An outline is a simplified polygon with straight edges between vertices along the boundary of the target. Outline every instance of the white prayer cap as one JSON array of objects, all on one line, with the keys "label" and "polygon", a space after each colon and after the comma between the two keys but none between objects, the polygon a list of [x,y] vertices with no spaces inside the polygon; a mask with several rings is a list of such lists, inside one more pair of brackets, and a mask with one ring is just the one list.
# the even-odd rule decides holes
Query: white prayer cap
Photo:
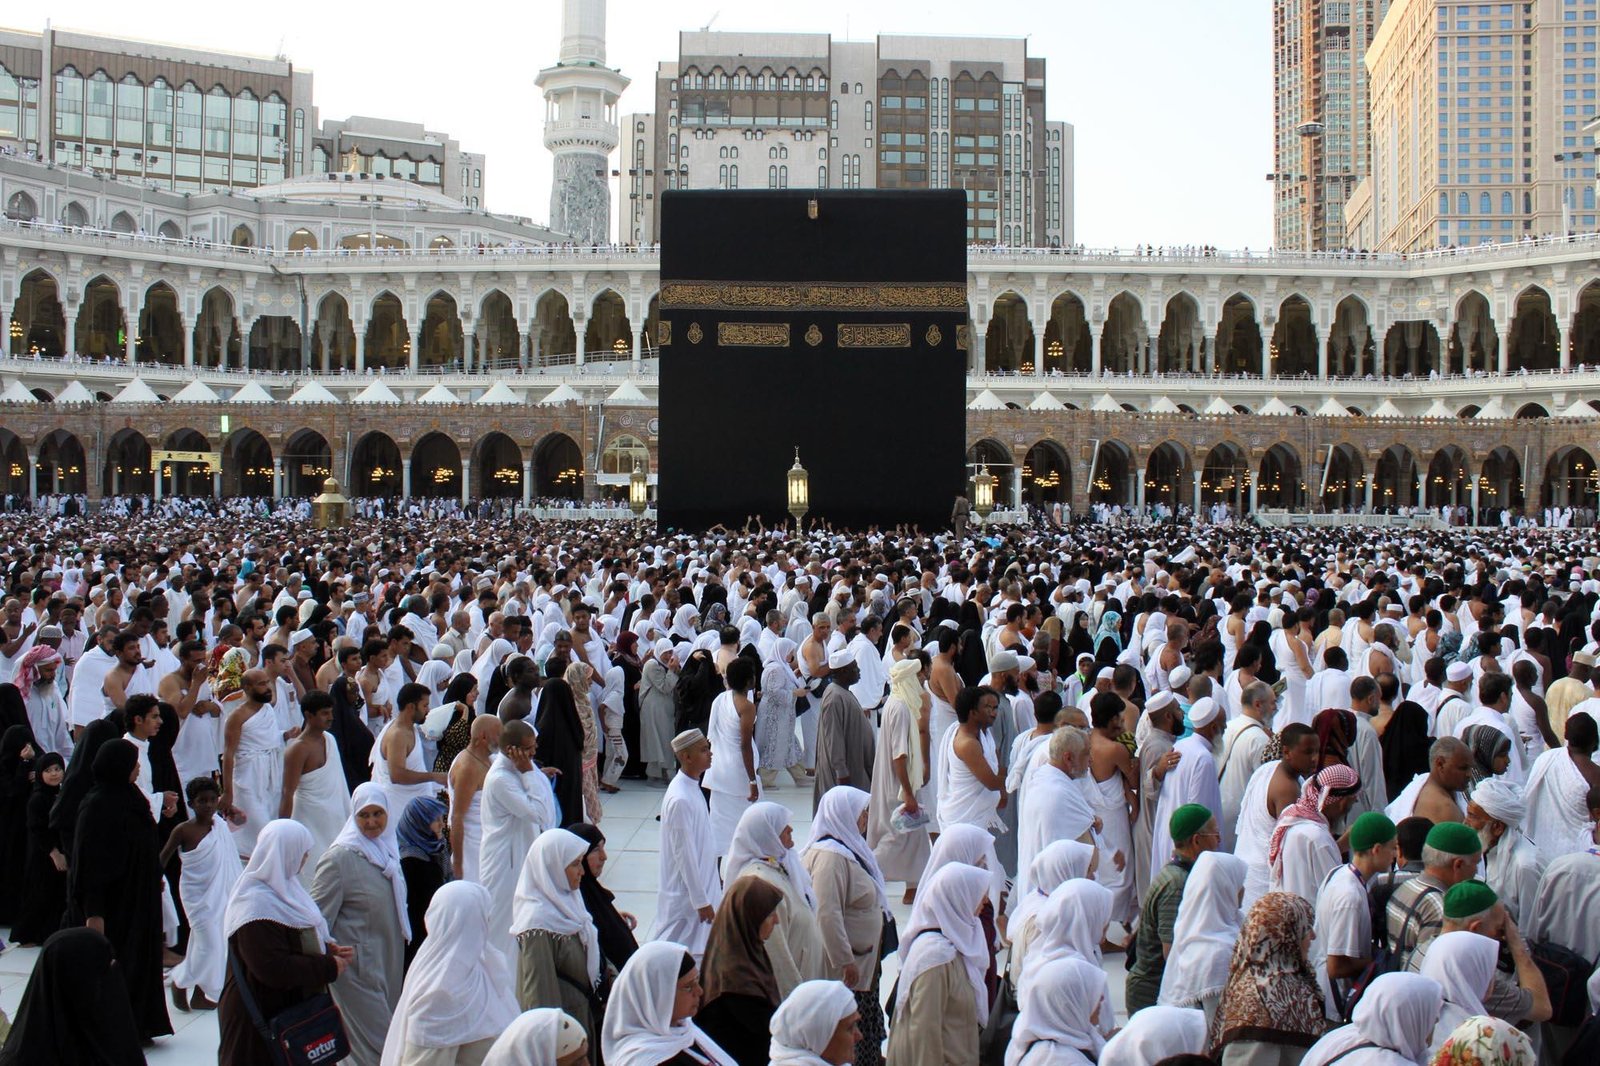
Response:
[{"label": "white prayer cap", "polygon": [[1581,650],[1573,655],[1573,663],[1592,667],[1596,665],[1596,658],[1593,653]]},{"label": "white prayer cap", "polygon": [[1193,671],[1186,665],[1181,664],[1169,672],[1168,678],[1171,688],[1176,691],[1185,687],[1193,677]]},{"label": "white prayer cap", "polygon": [[1017,657],[1019,673],[1025,674],[1034,669],[1037,665],[1035,659],[1030,656],[1025,655],[1021,655]]},{"label": "white prayer cap", "polygon": [[1114,667],[1108,665],[1101,668],[1096,675],[1096,682],[1103,680],[1110,681],[1114,679]]},{"label": "white prayer cap", "polygon": [[1509,782],[1502,776],[1493,776],[1482,781],[1471,791],[1470,800],[1492,818],[1511,828],[1519,828],[1524,820],[1527,812],[1526,803],[1516,786]]},{"label": "white prayer cap", "polygon": [[1469,680],[1473,674],[1470,664],[1458,661],[1450,664],[1447,668],[1446,675],[1448,682],[1459,682]]},{"label": "white prayer cap", "polygon": [[447,644],[441,643],[436,643],[430,651],[430,659],[438,660],[448,662],[452,662],[456,656],[456,652]]},{"label": "white prayer cap", "polygon": [[855,664],[855,655],[846,647],[837,650],[830,654],[828,660],[829,669],[838,669]]},{"label": "white prayer cap", "polygon": [[1270,629],[1282,629],[1285,617],[1282,607],[1274,607],[1269,610],[1267,619]]},{"label": "white prayer cap", "polygon": [[988,662],[989,672],[993,674],[1019,669],[1020,663],[1016,653],[1008,650],[1000,650],[990,657]]},{"label": "white prayer cap", "polygon": [[1191,726],[1195,728],[1202,728],[1216,719],[1221,712],[1221,708],[1212,697],[1205,697],[1193,703],[1188,714]]},{"label": "white prayer cap", "polygon": [[679,733],[671,741],[672,750],[676,753],[684,751],[693,746],[706,740],[705,734],[696,727]]},{"label": "white prayer cap", "polygon": [[289,638],[289,650],[292,650],[301,643],[313,639],[313,634],[308,630],[303,629],[292,632]]},{"label": "white prayer cap", "polygon": [[1146,702],[1145,711],[1150,712],[1161,710],[1173,704],[1176,700],[1170,691],[1161,691],[1150,697]]}]

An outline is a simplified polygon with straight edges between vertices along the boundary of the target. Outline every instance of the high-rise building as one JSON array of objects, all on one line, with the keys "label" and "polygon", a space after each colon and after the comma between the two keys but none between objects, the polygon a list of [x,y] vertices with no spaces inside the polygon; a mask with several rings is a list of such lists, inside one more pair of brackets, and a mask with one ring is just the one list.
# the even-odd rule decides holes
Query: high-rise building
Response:
[{"label": "high-rise building", "polygon": [[544,142],[554,155],[550,218],[551,228],[570,235],[581,244],[599,244],[609,241],[609,158],[619,141],[617,102],[630,80],[606,65],[606,0],[563,0],[562,35],[558,64],[540,71],[535,82],[543,90],[546,103]]},{"label": "high-rise building", "polygon": [[656,210],[660,193],[670,188],[965,188],[968,193],[968,237],[972,242],[1030,246],[1060,246],[1073,244],[1073,127],[1045,118],[1045,59],[1029,56],[1025,39],[888,36],[865,42],[839,41],[825,34],[702,32],[681,33],[677,60],[658,65],[654,111],[624,117],[629,139],[624,152],[624,240],[649,243],[660,233]]},{"label": "high-rise building", "polygon": [[1598,0],[1536,0],[1490,4],[1437,0],[1394,0],[1365,58],[1371,85],[1373,160],[1370,190],[1362,193],[1371,217],[1347,219],[1347,230],[1369,234],[1376,249],[1403,251],[1494,242],[1556,232],[1593,232],[1596,221],[1593,146],[1583,126],[1596,115]]},{"label": "high-rise building", "polygon": [[1343,205],[1359,180],[1370,172],[1367,75],[1361,59],[1390,0],[1273,0],[1274,113],[1274,244],[1278,248],[1327,250],[1344,246]]},{"label": "high-rise building", "polygon": [[62,166],[178,192],[194,193],[248,189],[323,170],[371,173],[413,181],[473,207],[482,207],[483,156],[460,151],[456,141],[415,124],[359,117],[318,126],[311,73],[287,60],[205,50],[47,27],[40,33],[0,29],[0,146]]}]

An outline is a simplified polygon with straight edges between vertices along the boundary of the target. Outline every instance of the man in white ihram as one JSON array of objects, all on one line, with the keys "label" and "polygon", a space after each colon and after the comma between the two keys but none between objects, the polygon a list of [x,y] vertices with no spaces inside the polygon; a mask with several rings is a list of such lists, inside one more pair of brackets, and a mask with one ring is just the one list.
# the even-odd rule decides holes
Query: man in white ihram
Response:
[{"label": "man in white ihram", "polygon": [[1174,811],[1187,804],[1198,804],[1211,811],[1221,810],[1221,796],[1217,770],[1212,751],[1212,740],[1225,726],[1220,708],[1212,698],[1205,697],[1192,704],[1189,714],[1194,733],[1178,742],[1172,749],[1180,754],[1180,763],[1164,778],[1154,824],[1155,832],[1151,855],[1152,881],[1170,859],[1174,847],[1168,824]]}]

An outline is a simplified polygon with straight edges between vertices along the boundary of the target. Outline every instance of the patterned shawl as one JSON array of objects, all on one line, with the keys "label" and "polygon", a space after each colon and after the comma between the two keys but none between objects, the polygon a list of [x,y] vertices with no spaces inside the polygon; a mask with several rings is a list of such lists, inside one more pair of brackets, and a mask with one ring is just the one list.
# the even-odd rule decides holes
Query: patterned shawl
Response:
[{"label": "patterned shawl", "polygon": [[1312,905],[1294,893],[1270,892],[1256,902],[1244,923],[1232,955],[1229,978],[1210,1029],[1208,1044],[1218,1058],[1223,1047],[1235,1041],[1250,1040],[1305,1048],[1317,1042],[1327,1025],[1322,994],[1302,945],[1312,935],[1314,916]]}]

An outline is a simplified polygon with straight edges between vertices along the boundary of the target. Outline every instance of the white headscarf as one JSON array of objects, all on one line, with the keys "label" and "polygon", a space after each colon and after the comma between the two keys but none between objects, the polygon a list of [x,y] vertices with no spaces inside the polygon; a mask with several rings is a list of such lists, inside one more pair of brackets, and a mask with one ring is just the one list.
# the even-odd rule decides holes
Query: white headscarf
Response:
[{"label": "white headscarf", "polygon": [[1247,863],[1230,852],[1203,852],[1191,870],[1176,917],[1174,940],[1161,983],[1159,1001],[1162,1005],[1183,1007],[1196,1006],[1208,997],[1219,996],[1227,982],[1233,948],[1241,929],[1240,895],[1248,870]]},{"label": "white headscarf", "polygon": [[1029,918],[1040,911],[1053,891],[1068,880],[1088,877],[1088,870],[1095,853],[1094,846],[1075,840],[1056,840],[1040,850],[1034,857],[1030,867],[1029,891],[1014,905],[1009,917],[1008,926],[1014,935],[1022,929]]},{"label": "white headscarf", "polygon": [[992,956],[976,912],[990,885],[990,873],[973,866],[953,862],[921,881],[905,934],[901,938],[901,968],[898,979],[897,1009],[903,1007],[917,976],[961,957],[974,992],[977,1018],[987,1019],[990,1006],[985,977]]},{"label": "white headscarf", "polygon": [[701,613],[695,605],[687,603],[679,607],[674,615],[669,633],[670,637],[687,639],[692,642],[699,636],[695,625]]},{"label": "white headscarf", "polygon": [[692,1046],[718,1066],[738,1066],[689,1019],[675,1025],[672,1018],[679,972],[688,951],[684,946],[668,941],[646,942],[625,964],[613,984],[604,1019],[601,1041],[602,1057],[609,1066],[659,1066]]},{"label": "white headscarf", "polygon": [[832,1038],[840,1022],[859,1012],[855,994],[841,982],[833,980],[809,980],[798,985],[772,1015],[768,1028],[772,1036],[768,1061],[770,1066],[830,1066],[820,1055]]},{"label": "white headscarf", "polygon": [[482,1061],[482,1066],[555,1066],[559,1057],[577,1050],[587,1039],[581,1024],[562,1010],[554,1008],[536,1008],[523,1013],[514,1019],[495,1041]]},{"label": "white headscarf", "polygon": [[1181,1054],[1204,1054],[1206,1049],[1207,1025],[1204,1011],[1194,1009],[1151,1005],[1135,1013],[1124,1028],[1106,1043],[1098,1059],[1099,1066],[1145,1066]]},{"label": "white headscarf", "polygon": [[477,680],[478,694],[474,711],[478,714],[486,713],[490,681],[495,671],[507,657],[516,651],[516,646],[510,641],[504,638],[496,638],[473,663],[470,671]]},{"label": "white headscarf", "polygon": [[[397,835],[400,815],[392,809],[387,791],[379,783],[365,782],[356,787],[351,798],[351,814],[331,846],[343,848],[363,857],[382,872],[390,883],[400,926],[407,941],[412,939],[407,906],[407,886],[401,869]],[[357,818],[362,810],[374,806],[383,809],[387,815],[385,829],[377,839],[371,839],[361,832]]]},{"label": "white headscarf", "polygon": [[1498,941],[1473,932],[1463,930],[1443,933],[1431,941],[1420,969],[1420,974],[1437,982],[1442,990],[1443,1003],[1432,1047],[1436,1049],[1459,1023],[1469,1017],[1486,1013],[1482,999],[1489,988],[1498,961]]},{"label": "white headscarf", "polygon": [[667,662],[667,657],[673,653],[674,646],[670,639],[664,637],[657,640],[652,647],[652,652],[656,660],[664,667],[670,668]]},{"label": "white headscarf", "polygon": [[611,709],[618,716],[624,715],[624,672],[621,666],[613,665],[606,670],[599,702],[599,707]]},{"label": "white headscarf", "polygon": [[940,834],[932,849],[919,881],[926,881],[945,865],[957,863],[980,867],[990,875],[991,883],[988,895],[999,915],[1006,890],[1005,872],[997,857],[993,835],[986,830],[967,823],[956,823]]},{"label": "white headscarf", "polygon": [[927,771],[918,737],[924,713],[923,702],[924,692],[920,679],[921,664],[919,659],[906,657],[888,668],[890,695],[904,704],[907,708],[914,726],[909,747],[907,767],[908,778],[914,791],[927,781]]},{"label": "white headscarf", "polygon": [[442,695],[452,676],[451,663],[432,657],[417,670],[416,683],[425,685],[429,691],[428,707],[434,707],[440,703]]},{"label": "white headscarf", "polygon": [[492,900],[488,890],[475,882],[453,881],[438,888],[424,917],[427,935],[405,975],[403,987],[384,1044],[381,1066],[399,1066],[408,1047],[451,1048],[499,1036],[520,1012],[512,991],[514,974],[503,953],[488,940]]},{"label": "white headscarf", "polygon": [[817,848],[834,852],[860,864],[874,881],[880,908],[888,912],[887,888],[877,859],[859,827],[858,820],[870,803],[870,795],[861,789],[846,785],[836,785],[823,794],[813,820],[811,837],[806,850]]},{"label": "white headscarf", "polygon": [[1084,878],[1063,882],[1051,895],[1039,912],[1036,921],[1038,932],[1027,952],[1018,991],[1023,991],[1033,983],[1034,976],[1043,966],[1059,958],[1076,957],[1096,966],[1101,965],[1101,945],[1112,913],[1114,894],[1096,882]]},{"label": "white headscarf", "polygon": [[1107,983],[1104,971],[1077,958],[1061,958],[1051,962],[1039,970],[1029,987],[1020,997],[1020,1009],[1005,1056],[1005,1066],[1017,1066],[1032,1048],[1041,1043],[1055,1046],[1042,1059],[1036,1055],[1029,1066],[1068,1066],[1083,1062],[1094,1062],[1104,1044],[1104,1038],[1091,1018],[1096,1006],[1106,1000]]},{"label": "white headscarf", "polygon": [[570,887],[564,869],[585,855],[591,846],[584,839],[564,829],[549,829],[539,835],[526,854],[516,883],[510,932],[513,937],[529,930],[543,930],[559,935],[577,935],[586,950],[588,974],[591,985],[598,983],[600,973],[597,931],[578,889]]},{"label": "white headscarf", "polygon": [[1401,972],[1380,975],[1373,981],[1354,1010],[1352,1024],[1332,1030],[1308,1050],[1300,1066],[1326,1066],[1335,1060],[1355,1066],[1376,1066],[1401,1063],[1420,1064],[1426,1062],[1430,1034],[1434,1031],[1443,1003],[1442,990],[1437,982],[1421,975]]},{"label": "white headscarf", "polygon": [[724,866],[729,884],[740,875],[749,862],[765,859],[773,860],[783,868],[791,884],[802,896],[810,908],[815,911],[816,903],[809,875],[796,850],[783,845],[780,837],[784,829],[792,826],[793,817],[788,808],[775,802],[761,801],[749,806],[740,818],[732,837]]},{"label": "white headscarf", "polygon": [[244,925],[254,921],[267,920],[295,929],[309,928],[315,931],[321,944],[327,944],[330,938],[326,920],[298,876],[303,865],[314,857],[309,855],[315,841],[307,827],[291,819],[277,819],[267,823],[261,830],[249,861],[235,886],[224,913],[224,937],[230,937]]}]

